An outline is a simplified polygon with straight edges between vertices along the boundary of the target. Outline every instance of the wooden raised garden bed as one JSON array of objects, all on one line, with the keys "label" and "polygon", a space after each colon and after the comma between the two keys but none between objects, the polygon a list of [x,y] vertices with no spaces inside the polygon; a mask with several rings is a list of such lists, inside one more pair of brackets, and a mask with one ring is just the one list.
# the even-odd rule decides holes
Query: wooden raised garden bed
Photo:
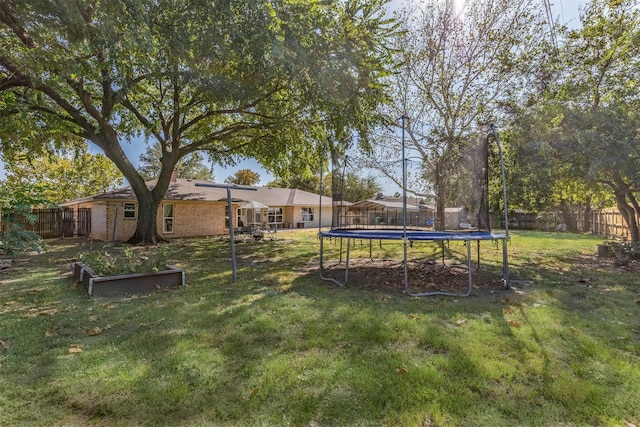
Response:
[{"label": "wooden raised garden bed", "polygon": [[185,275],[184,270],[169,265],[166,270],[154,272],[141,273],[102,277],[97,275],[90,267],[80,262],[74,262],[72,265],[73,277],[76,283],[82,283],[87,290],[90,296],[105,296],[120,295],[130,293],[144,293],[164,289],[174,289],[180,287],[184,287],[185,279]]}]

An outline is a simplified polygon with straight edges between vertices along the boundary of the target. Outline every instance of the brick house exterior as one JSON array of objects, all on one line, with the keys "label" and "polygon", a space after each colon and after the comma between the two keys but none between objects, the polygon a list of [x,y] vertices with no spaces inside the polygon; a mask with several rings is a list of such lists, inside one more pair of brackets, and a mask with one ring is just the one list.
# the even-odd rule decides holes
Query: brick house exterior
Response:
[{"label": "brick house exterior", "polygon": [[[331,225],[332,201],[330,197],[321,197],[316,194],[296,189],[264,187],[250,187],[251,189],[231,188],[233,219],[234,228],[240,223],[273,228],[317,228],[321,219],[323,228]],[[212,182],[178,178],[174,176],[163,201],[158,208],[157,217],[157,228],[159,235],[166,239],[185,237],[214,236],[228,233],[227,208],[227,188],[206,187]],[[90,237],[95,240],[108,241],[124,241],[129,239],[135,231],[137,219],[137,202],[134,194],[129,186],[113,191],[64,203],[60,206],[76,208],[91,208],[91,226]],[[245,209],[240,207],[252,201],[257,202],[268,207],[257,209]],[[150,187],[155,186],[155,181],[150,181],[146,184]]]}]

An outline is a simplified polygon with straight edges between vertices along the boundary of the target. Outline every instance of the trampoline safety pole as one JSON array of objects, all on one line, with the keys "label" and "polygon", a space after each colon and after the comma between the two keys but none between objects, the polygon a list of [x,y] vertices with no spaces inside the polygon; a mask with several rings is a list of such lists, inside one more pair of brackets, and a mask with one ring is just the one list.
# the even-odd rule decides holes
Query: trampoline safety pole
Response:
[{"label": "trampoline safety pole", "polygon": [[508,258],[507,241],[509,236],[507,194],[506,185],[506,178],[503,152],[502,147],[497,134],[496,129],[494,124],[490,124],[490,127],[498,148],[501,165],[501,170],[503,193],[504,220],[505,222],[505,238],[503,241],[503,277],[506,289],[510,289],[509,278]]},{"label": "trampoline safety pole", "polygon": [[408,258],[407,249],[407,194],[406,196],[407,178],[406,149],[405,144],[405,134],[406,122],[408,118],[404,113],[401,117],[402,131],[402,178],[403,184],[402,188],[403,192],[402,194],[403,200],[403,257],[404,279],[405,288],[408,288],[408,267],[407,256]]}]

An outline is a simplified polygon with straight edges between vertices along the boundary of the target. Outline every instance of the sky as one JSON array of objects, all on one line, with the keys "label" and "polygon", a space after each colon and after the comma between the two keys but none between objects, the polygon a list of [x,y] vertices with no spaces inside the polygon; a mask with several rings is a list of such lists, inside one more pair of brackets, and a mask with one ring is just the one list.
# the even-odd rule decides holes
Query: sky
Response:
[{"label": "sky", "polygon": [[[579,25],[579,8],[584,6],[588,0],[556,0],[551,2],[553,17],[558,19],[560,23],[570,27]],[[235,172],[241,169],[250,169],[259,174],[260,178],[258,185],[266,185],[274,177],[253,159],[247,159],[241,161],[234,166],[225,168],[219,165],[214,165],[214,178],[216,182],[222,182],[228,177],[235,174]],[[137,165],[139,160],[139,155],[144,151],[146,147],[143,141],[137,141],[131,144],[124,143],[123,148],[132,163]],[[389,180],[381,177],[376,179],[378,183],[382,188],[384,195],[391,195],[402,190]],[[408,0],[392,0],[389,4],[390,9],[396,8]],[[474,0],[451,0],[456,3],[457,7],[461,7],[465,3]],[[0,160],[0,179],[4,178],[5,174],[4,164]],[[90,152],[97,153],[102,152],[99,148],[90,143]],[[540,0],[540,7],[544,7],[544,0]]]}]

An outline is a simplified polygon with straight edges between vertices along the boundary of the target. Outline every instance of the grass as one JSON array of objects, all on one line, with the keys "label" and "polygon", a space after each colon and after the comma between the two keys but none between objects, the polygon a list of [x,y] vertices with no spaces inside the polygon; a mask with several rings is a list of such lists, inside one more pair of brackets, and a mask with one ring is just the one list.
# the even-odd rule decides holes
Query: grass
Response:
[{"label": "grass", "polygon": [[[638,325],[639,277],[636,265],[626,271],[594,258],[599,238],[570,234],[515,232],[509,244],[512,291],[493,286],[466,298],[411,298],[403,295],[400,275],[397,284],[377,283],[375,277],[342,288],[320,280],[317,269],[318,243],[312,231],[283,232],[277,241],[238,244],[238,282],[232,285],[228,244],[216,239],[172,241],[169,262],[187,270],[186,290],[116,298],[90,298],[70,280],[70,263],[87,245],[59,244],[0,273],[0,425],[202,425],[243,426],[248,425],[473,426],[627,426],[640,423],[640,330]],[[499,278],[501,250],[488,245],[483,251],[483,270]],[[410,248],[411,257],[438,262],[438,254],[430,245]],[[377,258],[397,257],[403,247],[391,244],[373,248]],[[447,249],[450,260],[463,259],[466,249],[453,243]],[[357,246],[351,256],[368,256],[368,245]],[[337,256],[338,245],[328,244],[328,256]]]}]

